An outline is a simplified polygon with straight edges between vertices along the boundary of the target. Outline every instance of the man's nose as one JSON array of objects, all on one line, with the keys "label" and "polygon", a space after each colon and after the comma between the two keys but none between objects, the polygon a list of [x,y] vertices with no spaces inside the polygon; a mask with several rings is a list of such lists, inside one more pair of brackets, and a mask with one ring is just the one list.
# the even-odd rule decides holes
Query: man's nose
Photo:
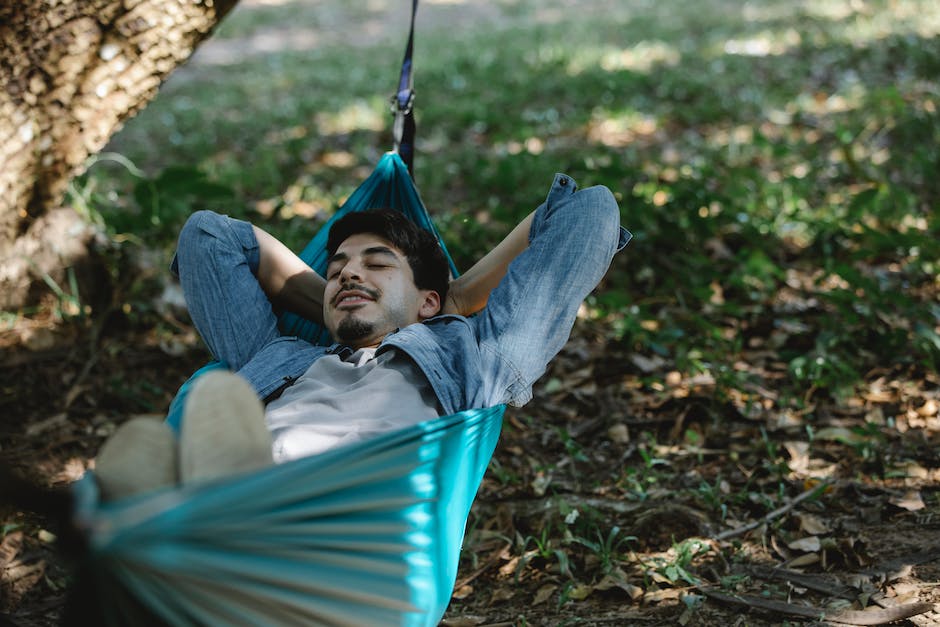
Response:
[{"label": "man's nose", "polygon": [[340,276],[341,283],[360,280],[362,275],[360,265],[354,262],[350,262],[345,265],[341,271]]}]

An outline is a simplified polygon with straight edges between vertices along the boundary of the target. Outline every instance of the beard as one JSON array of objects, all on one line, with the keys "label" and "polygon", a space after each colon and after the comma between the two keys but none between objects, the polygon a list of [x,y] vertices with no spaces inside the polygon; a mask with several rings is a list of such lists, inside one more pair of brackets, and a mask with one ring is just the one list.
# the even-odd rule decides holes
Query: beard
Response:
[{"label": "beard", "polygon": [[337,340],[344,343],[351,343],[357,340],[367,337],[373,333],[375,326],[374,324],[354,317],[347,317],[340,322],[336,330]]}]

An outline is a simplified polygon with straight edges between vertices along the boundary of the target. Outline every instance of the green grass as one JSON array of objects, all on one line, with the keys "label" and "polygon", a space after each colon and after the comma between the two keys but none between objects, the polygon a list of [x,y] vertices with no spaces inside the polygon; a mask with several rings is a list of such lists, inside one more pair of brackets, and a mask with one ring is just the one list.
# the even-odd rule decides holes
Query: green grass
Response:
[{"label": "green grass", "polygon": [[[810,387],[838,397],[878,365],[940,368],[937,292],[940,179],[940,7],[932,2],[864,2],[806,2],[709,0],[694,6],[679,2],[586,2],[573,9],[560,2],[501,2],[503,20],[478,28],[419,28],[416,52],[418,129],[417,182],[461,267],[466,267],[540,201],[554,171],[566,171],[584,184],[606,184],[620,198],[624,222],[637,236],[589,305],[616,341],[647,355],[657,354],[680,371],[713,373],[718,397],[745,388],[751,375],[733,367],[744,350],[763,347],[776,353],[782,404],[797,403]],[[206,206],[262,223],[298,249],[317,226],[309,214],[325,215],[353,189],[391,143],[386,100],[394,88],[406,30],[398,40],[377,39],[374,45],[325,44],[313,50],[246,54],[229,65],[194,64],[170,80],[156,100],[121,132],[109,146],[143,171],[142,177],[119,165],[100,162],[75,186],[113,234],[128,233],[169,251],[176,231],[189,212]],[[328,29],[349,19],[381,18],[363,2],[351,2],[336,15],[298,3],[237,9],[215,36],[235,41],[283,24]]]}]

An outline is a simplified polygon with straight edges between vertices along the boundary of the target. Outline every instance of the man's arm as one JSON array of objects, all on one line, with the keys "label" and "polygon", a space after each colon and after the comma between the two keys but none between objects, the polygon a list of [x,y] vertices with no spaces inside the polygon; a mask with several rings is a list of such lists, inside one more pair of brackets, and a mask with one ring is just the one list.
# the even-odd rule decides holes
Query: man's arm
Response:
[{"label": "man's arm", "polygon": [[485,308],[469,322],[474,326],[482,362],[481,369],[485,374],[480,396],[485,404],[508,403],[521,406],[531,398],[531,386],[544,372],[547,364],[566,343],[582,302],[604,276],[615,253],[626,244],[630,236],[620,225],[620,212],[614,195],[604,187],[593,187],[578,191],[574,181],[565,175],[556,175],[547,199],[536,211],[531,223],[528,246],[513,260],[499,284],[493,289]]},{"label": "man's arm", "polygon": [[271,303],[280,308],[290,311],[319,324],[323,324],[323,298],[326,281],[282,243],[270,234],[254,225],[253,230],[259,245],[260,258],[257,276],[258,281]]},{"label": "man's arm", "polygon": [[509,264],[528,246],[530,229],[535,211],[524,219],[492,250],[452,283],[442,313],[453,313],[468,316],[479,311],[485,307],[491,293],[506,274]]}]

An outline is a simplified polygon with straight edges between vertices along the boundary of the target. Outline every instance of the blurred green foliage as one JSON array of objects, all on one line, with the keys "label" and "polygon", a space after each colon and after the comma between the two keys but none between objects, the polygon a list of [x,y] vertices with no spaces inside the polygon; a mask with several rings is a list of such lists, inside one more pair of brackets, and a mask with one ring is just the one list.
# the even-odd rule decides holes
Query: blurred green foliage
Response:
[{"label": "blurred green foliage", "polygon": [[[933,2],[873,0],[860,3],[708,0],[695,6],[675,1],[580,2],[575,13],[563,1],[496,3],[501,20],[459,29],[443,24],[419,27],[416,51],[418,136],[416,179],[460,266],[465,268],[540,202],[555,171],[566,171],[584,184],[605,184],[615,191],[635,240],[617,259],[604,285],[589,302],[592,316],[608,323],[612,340],[688,373],[712,373],[721,394],[745,387],[750,373],[734,366],[745,350],[770,350],[782,366],[781,396],[799,399],[808,387],[838,396],[876,368],[901,365],[936,370],[940,367],[940,308],[937,297],[940,173],[940,6]],[[215,36],[237,52],[228,59],[196,61],[173,77],[155,100],[109,146],[136,167],[93,166],[76,187],[113,234],[128,233],[168,250],[183,219],[194,210],[208,207],[260,222],[297,250],[391,144],[386,99],[394,89],[406,31],[393,40],[324,42],[305,50],[256,51],[252,36],[298,27],[329,30],[331,25],[386,18],[376,4],[359,1],[329,8],[299,3],[238,8]]]}]

